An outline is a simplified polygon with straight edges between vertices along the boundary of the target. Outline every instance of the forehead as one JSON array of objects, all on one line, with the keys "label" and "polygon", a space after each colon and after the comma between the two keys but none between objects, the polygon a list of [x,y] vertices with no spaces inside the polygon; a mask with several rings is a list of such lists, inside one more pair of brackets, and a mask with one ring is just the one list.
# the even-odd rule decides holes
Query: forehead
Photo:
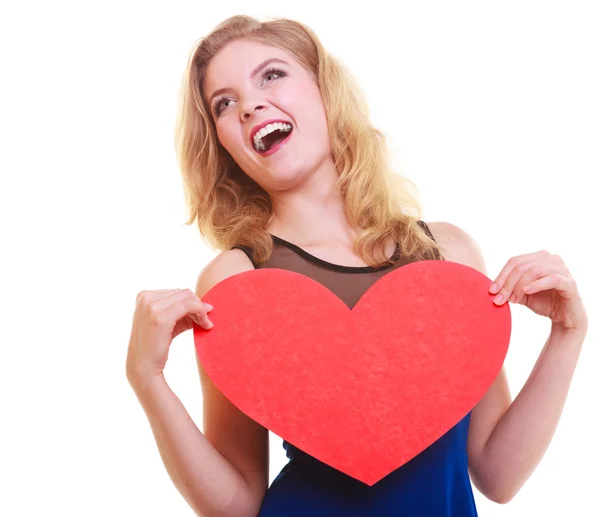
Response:
[{"label": "forehead", "polygon": [[207,97],[216,89],[235,86],[239,82],[249,79],[251,71],[261,62],[272,57],[282,59],[293,65],[294,59],[290,53],[280,48],[260,43],[242,40],[235,40],[224,46],[211,60],[207,68],[204,81],[205,90]]}]

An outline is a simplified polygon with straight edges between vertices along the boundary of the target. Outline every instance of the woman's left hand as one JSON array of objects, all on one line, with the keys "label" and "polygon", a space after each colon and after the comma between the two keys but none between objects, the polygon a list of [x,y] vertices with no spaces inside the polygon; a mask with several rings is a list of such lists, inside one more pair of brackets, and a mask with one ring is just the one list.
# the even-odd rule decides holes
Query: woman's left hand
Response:
[{"label": "woman's left hand", "polygon": [[[506,264],[488,291],[493,294],[498,293],[494,300],[497,305],[501,305],[507,301],[524,305],[536,313],[550,318],[553,324],[563,327],[567,330],[587,331],[587,315],[575,281],[560,257],[544,250],[539,252],[512,257]],[[499,301],[498,296],[503,297]]]}]

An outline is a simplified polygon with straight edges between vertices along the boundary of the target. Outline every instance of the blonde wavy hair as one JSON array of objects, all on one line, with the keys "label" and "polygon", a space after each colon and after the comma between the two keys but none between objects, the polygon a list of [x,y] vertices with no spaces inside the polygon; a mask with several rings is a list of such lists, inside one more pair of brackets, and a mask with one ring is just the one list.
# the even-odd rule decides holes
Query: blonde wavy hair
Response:
[{"label": "blonde wavy hair", "polygon": [[385,241],[391,237],[399,244],[402,254],[419,260],[441,258],[439,245],[429,237],[420,223],[422,209],[416,195],[411,193],[411,186],[418,192],[413,182],[393,172],[388,165],[389,159],[384,135],[370,124],[366,101],[362,92],[345,66],[325,50],[314,32],[304,24],[288,19],[274,19],[264,22],[248,16],[237,15],[222,21],[213,31],[196,42],[190,54],[181,85],[175,132],[176,155],[183,178],[185,199],[189,217],[185,224],[189,226],[196,221],[205,243],[217,250],[229,250],[235,245],[249,246],[259,266],[267,261],[273,251],[273,242],[267,228],[273,217],[273,208],[269,194],[241,170],[218,140],[215,125],[203,95],[204,76],[211,59],[229,42],[240,39],[270,45],[287,51],[315,77],[325,107],[333,162],[339,174],[338,184],[341,190],[348,221],[357,234],[353,251],[373,268],[391,263],[385,252]]}]

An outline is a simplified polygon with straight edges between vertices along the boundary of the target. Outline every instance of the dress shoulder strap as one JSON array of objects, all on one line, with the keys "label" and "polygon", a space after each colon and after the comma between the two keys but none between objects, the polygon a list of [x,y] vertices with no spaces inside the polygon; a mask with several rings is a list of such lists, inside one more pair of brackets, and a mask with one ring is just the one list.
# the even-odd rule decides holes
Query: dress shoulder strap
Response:
[{"label": "dress shoulder strap", "polygon": [[[416,223],[424,230],[431,240],[437,244],[437,242],[433,236],[428,226],[424,221],[420,220]],[[444,260],[439,251],[437,249],[436,251],[436,256],[438,260]]]},{"label": "dress shoulder strap", "polygon": [[255,269],[259,269],[259,266],[255,261],[251,250],[250,247],[243,245],[236,245],[231,248],[232,249],[239,249],[243,251],[245,253],[252,263]]}]

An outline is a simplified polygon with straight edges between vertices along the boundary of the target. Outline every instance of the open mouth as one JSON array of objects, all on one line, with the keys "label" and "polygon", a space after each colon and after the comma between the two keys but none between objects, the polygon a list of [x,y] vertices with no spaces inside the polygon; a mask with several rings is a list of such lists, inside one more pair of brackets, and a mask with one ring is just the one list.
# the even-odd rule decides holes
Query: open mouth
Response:
[{"label": "open mouth", "polygon": [[293,129],[292,124],[277,122],[272,124],[269,124],[256,133],[253,139],[253,147],[257,153],[264,157],[274,153],[281,147],[283,143],[287,141],[291,135]]}]

